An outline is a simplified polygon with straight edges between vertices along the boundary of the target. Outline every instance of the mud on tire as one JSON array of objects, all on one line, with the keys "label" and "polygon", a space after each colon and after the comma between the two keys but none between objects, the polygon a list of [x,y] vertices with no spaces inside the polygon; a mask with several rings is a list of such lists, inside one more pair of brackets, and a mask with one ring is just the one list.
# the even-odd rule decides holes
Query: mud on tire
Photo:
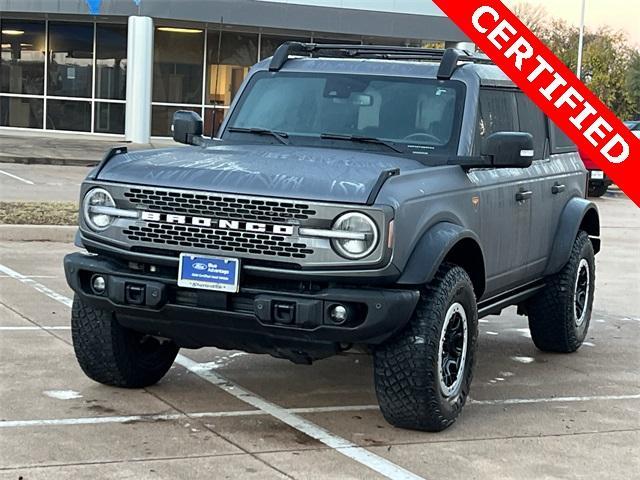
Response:
[{"label": "mud on tire", "polygon": [[132,388],[141,388],[155,384],[166,374],[175,359],[179,349],[173,342],[167,341],[162,343],[156,339],[125,328],[118,323],[112,312],[97,309],[84,303],[76,295],[73,302],[71,323],[73,343],[76,357],[82,369],[88,377],[102,384],[119,387]]},{"label": "mud on tire", "polygon": [[[452,425],[465,404],[471,383],[476,346],[478,322],[476,301],[471,281],[465,270],[457,266],[446,264],[440,268],[435,278],[423,291],[414,315],[405,329],[374,351],[374,382],[381,411],[388,422],[397,427],[435,432],[443,430]],[[454,379],[453,358],[458,350],[463,350],[464,356]],[[466,341],[460,342],[458,323],[451,322],[461,322],[461,315],[465,315],[466,329]]]},{"label": "mud on tire", "polygon": [[570,259],[560,272],[546,279],[546,287],[526,303],[531,335],[536,346],[543,351],[565,353],[575,352],[582,344],[586,336],[590,323],[595,285],[595,256],[593,246],[586,232],[580,231],[572,248]]}]

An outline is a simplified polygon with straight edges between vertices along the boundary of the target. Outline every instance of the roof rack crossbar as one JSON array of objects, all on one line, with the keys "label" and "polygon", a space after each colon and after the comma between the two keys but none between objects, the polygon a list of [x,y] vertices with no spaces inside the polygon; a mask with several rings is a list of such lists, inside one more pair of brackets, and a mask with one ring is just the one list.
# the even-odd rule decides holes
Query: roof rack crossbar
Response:
[{"label": "roof rack crossbar", "polygon": [[280,71],[291,55],[343,58],[371,58],[395,60],[423,60],[440,61],[440,67],[438,73],[438,79],[445,80],[450,79],[458,66],[459,62],[465,62],[491,64],[493,63],[490,59],[476,56],[466,51],[450,48],[445,50],[439,49],[426,49],[415,47],[405,47],[370,45],[338,44],[319,44],[295,42],[286,42],[279,47],[274,54],[269,67],[269,71]]}]

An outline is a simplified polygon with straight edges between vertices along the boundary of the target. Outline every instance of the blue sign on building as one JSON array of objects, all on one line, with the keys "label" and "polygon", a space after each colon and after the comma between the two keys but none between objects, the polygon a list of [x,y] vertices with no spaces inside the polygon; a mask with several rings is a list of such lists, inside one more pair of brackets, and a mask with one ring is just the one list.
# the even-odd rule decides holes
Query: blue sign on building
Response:
[{"label": "blue sign on building", "polygon": [[[90,14],[95,15],[100,14],[102,0],[85,0],[87,4],[89,11]],[[139,6],[141,2],[141,0],[132,0],[135,5]]]}]

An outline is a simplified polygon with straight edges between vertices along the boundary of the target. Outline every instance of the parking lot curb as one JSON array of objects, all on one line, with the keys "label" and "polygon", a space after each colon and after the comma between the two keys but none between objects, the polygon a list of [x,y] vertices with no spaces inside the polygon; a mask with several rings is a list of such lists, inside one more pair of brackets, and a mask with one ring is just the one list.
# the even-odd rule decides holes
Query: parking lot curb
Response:
[{"label": "parking lot curb", "polygon": [[7,163],[29,165],[43,165],[66,166],[85,166],[89,167],[96,166],[100,160],[92,159],[57,158],[49,157],[19,157],[0,155],[0,163]]},{"label": "parking lot curb", "polygon": [[68,243],[73,241],[78,227],[72,226],[38,225],[0,225],[0,241],[14,241],[37,242],[53,242]]}]

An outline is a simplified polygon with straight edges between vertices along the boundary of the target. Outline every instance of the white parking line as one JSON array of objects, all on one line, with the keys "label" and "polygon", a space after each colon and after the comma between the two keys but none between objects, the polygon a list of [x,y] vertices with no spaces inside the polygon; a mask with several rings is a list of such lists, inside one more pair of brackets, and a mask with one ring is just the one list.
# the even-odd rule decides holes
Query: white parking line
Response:
[{"label": "white parking line", "polygon": [[71,308],[73,301],[69,298],[55,292],[44,285],[35,281],[27,276],[21,274],[0,263],[0,272],[29,286],[52,299],[70,308]]},{"label": "white parking line", "polygon": [[[25,278],[32,279],[53,279],[58,278],[57,276],[49,275],[25,275]],[[0,275],[0,279],[3,278],[12,278],[11,276],[7,275]]]},{"label": "white parking line", "polygon": [[49,330],[53,331],[60,330],[69,330],[72,328],[69,326],[55,326],[51,327],[45,326],[0,326],[0,331],[36,331],[45,330],[45,331]]},{"label": "white parking line", "polygon": [[[204,369],[197,363],[179,354],[175,362],[184,367],[242,401],[266,413],[328,446],[336,451],[386,477],[395,480],[424,480],[423,478],[343,438],[333,434],[321,427],[303,418],[248,391],[236,384],[213,372]],[[72,300],[25,276],[1,264],[0,271],[46,295],[50,298],[70,307],[72,306]]]},{"label": "white parking line", "polygon": [[630,400],[635,400],[640,399],[640,394],[630,395],[613,395],[591,396],[575,396],[559,397],[537,398],[504,399],[496,400],[472,400],[469,402],[473,405],[509,405],[526,404],[549,403],[571,403],[578,402],[601,401]]},{"label": "white parking line", "polygon": [[34,185],[34,182],[31,181],[10,173],[3,170],[0,170],[0,174],[2,174],[12,178],[29,185]]},{"label": "white parking line", "polygon": [[317,440],[338,452],[390,479],[418,479],[422,478],[403,468],[343,438],[333,434],[327,430],[291,412],[260,397],[229,380],[182,355],[178,355],[176,363],[240,400],[268,414],[295,429]]},{"label": "white parking line", "polygon": [[[239,411],[205,412],[165,414],[149,414],[114,416],[86,417],[51,419],[0,421],[0,428],[38,427],[49,426],[70,426],[100,424],[124,423],[167,420],[219,418],[269,415],[261,410],[243,410]],[[287,409],[288,412],[296,414],[344,412],[349,411],[353,412],[378,409],[378,405],[355,405],[353,406],[319,407],[295,408]]]}]

